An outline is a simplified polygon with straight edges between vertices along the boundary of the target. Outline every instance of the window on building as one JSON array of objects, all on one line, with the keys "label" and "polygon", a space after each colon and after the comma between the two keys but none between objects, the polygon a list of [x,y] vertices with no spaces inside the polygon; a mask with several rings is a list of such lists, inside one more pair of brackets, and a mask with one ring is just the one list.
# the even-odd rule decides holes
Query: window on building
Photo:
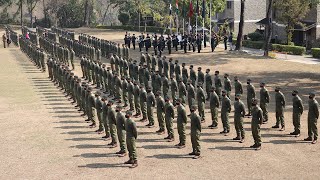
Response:
[{"label": "window on building", "polygon": [[227,9],[231,9],[232,7],[232,1],[227,1]]}]

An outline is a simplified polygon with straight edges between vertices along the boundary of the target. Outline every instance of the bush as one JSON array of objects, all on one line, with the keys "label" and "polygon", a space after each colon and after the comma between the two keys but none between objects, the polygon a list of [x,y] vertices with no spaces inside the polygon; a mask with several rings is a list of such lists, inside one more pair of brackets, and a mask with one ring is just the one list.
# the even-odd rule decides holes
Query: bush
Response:
[{"label": "bush", "polygon": [[[139,31],[139,27],[137,26],[128,26],[125,25],[121,26],[97,26],[97,28],[102,29],[116,29],[130,31]],[[147,33],[148,32],[159,33],[163,33],[165,34],[170,32],[170,29],[164,28],[162,27],[148,26],[146,28]],[[140,30],[143,31],[144,31],[145,26],[140,26]],[[174,28],[172,28],[172,32],[176,32],[176,29]]]},{"label": "bush", "polygon": [[130,18],[128,14],[124,13],[120,13],[118,16],[118,20],[124,25],[127,25],[129,21],[129,17]]},{"label": "bush", "polygon": [[[255,41],[247,40],[243,40],[242,42],[242,46],[245,47],[255,49],[263,49],[264,47],[264,41]],[[237,40],[235,39],[233,39],[233,44],[236,44]]]},{"label": "bush", "polygon": [[301,55],[305,54],[306,50],[306,48],[305,47],[297,46],[283,45],[277,44],[273,44],[272,46],[272,50],[280,52],[285,52],[289,54],[297,55]]},{"label": "bush", "polygon": [[258,32],[256,32],[248,34],[248,37],[253,41],[263,41],[264,39],[264,35]]},{"label": "bush", "polygon": [[320,58],[320,48],[313,48],[311,49],[312,55],[315,59],[316,58]]}]

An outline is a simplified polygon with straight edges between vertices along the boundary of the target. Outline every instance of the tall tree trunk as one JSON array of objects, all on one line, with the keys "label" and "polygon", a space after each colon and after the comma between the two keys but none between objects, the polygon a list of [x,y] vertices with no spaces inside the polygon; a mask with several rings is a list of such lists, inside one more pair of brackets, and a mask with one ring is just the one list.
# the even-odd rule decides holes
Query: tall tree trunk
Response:
[{"label": "tall tree trunk", "polygon": [[20,18],[21,28],[23,25],[23,11],[22,0],[20,0]]},{"label": "tall tree trunk", "polygon": [[264,52],[264,56],[268,57],[269,55],[269,48],[271,39],[272,31],[272,14],[273,0],[269,0],[267,15],[266,17],[268,21],[268,23],[265,28],[265,39]]},{"label": "tall tree trunk", "polygon": [[88,9],[88,0],[86,0],[84,6],[84,18],[83,25],[86,25],[87,23]]},{"label": "tall tree trunk", "polygon": [[245,4],[245,0],[241,0],[241,12],[240,17],[239,30],[237,39],[236,48],[235,50],[240,50],[242,46],[243,29],[244,27],[244,18]]},{"label": "tall tree trunk", "polygon": [[31,9],[30,14],[30,25],[32,29],[33,27],[33,14]]}]

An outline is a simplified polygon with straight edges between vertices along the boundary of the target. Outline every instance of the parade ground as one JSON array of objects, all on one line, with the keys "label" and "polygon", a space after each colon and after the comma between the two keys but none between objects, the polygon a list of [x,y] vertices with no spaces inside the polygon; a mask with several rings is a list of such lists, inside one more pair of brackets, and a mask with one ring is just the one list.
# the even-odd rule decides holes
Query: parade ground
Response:
[{"label": "parade ground", "polygon": [[[236,136],[233,120],[233,110],[230,114],[231,133],[227,136],[220,134],[222,127],[220,115],[218,129],[208,129],[211,122],[209,103],[206,103],[206,122],[202,124],[201,143],[201,158],[196,160],[187,154],[192,151],[190,137],[190,122],[188,118],[186,148],[180,149],[174,147],[178,142],[178,135],[176,127],[176,119],[174,120],[175,142],[168,142],[163,139],[166,135],[159,135],[155,133],[158,127],[150,128],[145,127],[146,123],[140,122],[135,118],[138,129],[137,150],[139,166],[132,170],[122,163],[128,160],[128,156],[121,158],[115,155],[119,148],[110,149],[106,146],[110,141],[105,141],[89,125],[62,92],[48,79],[48,72],[41,72],[18,48],[11,44],[10,48],[4,49],[1,41],[0,56],[0,130],[1,134],[0,143],[0,179],[133,179],[320,179],[320,142],[314,145],[303,140],[307,135],[308,92],[316,92],[316,100],[320,101],[320,65],[297,62],[267,58],[255,56],[240,52],[225,51],[219,47],[212,53],[209,46],[200,53],[192,52],[184,54],[182,50],[169,55],[166,49],[164,55],[187,65],[193,64],[195,68],[202,67],[204,73],[208,67],[213,75],[215,70],[219,70],[221,75],[228,73],[232,82],[234,76],[238,76],[244,87],[244,95],[242,99],[246,106],[246,79],[251,78],[259,99],[259,82],[265,82],[271,98],[269,108],[269,123],[261,126],[262,144],[262,149],[258,151],[249,148],[253,143],[251,132],[251,118],[245,118],[246,141],[242,143],[231,140]],[[305,110],[301,118],[301,137],[287,135],[293,131],[292,118],[292,97],[290,93],[297,89],[304,103]],[[275,123],[275,109],[274,90],[276,86],[281,87],[287,102],[285,113],[286,131],[271,128]],[[77,33],[85,33],[123,44],[124,31],[81,28],[73,30]],[[80,60],[76,59],[76,65],[75,74],[81,77]],[[136,51],[130,49],[131,57],[138,60],[140,54],[137,47]],[[231,99],[234,102],[234,88],[232,88]],[[107,59],[102,60],[108,64]]]}]

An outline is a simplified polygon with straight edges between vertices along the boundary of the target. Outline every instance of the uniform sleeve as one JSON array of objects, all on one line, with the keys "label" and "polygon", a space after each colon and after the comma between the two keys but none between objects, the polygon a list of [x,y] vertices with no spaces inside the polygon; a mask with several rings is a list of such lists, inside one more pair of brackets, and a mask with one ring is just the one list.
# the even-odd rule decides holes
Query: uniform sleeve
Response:
[{"label": "uniform sleeve", "polygon": [[282,93],[281,99],[282,97],[282,102],[284,108],[286,104],[285,97]]},{"label": "uniform sleeve", "polygon": [[315,116],[318,120],[319,116],[319,107],[318,103],[316,103],[315,102],[314,107]]},{"label": "uniform sleeve", "polygon": [[186,123],[187,123],[187,117],[185,109],[183,111],[183,122]]},{"label": "uniform sleeve", "polygon": [[304,108],[302,101],[303,100],[299,100],[298,103],[298,105],[300,109],[300,113],[303,114]]},{"label": "uniform sleeve", "polygon": [[174,118],[175,114],[174,116],[174,109],[172,105],[171,108],[172,113],[170,114],[172,114],[172,118]]},{"label": "uniform sleeve", "polygon": [[137,138],[137,134],[138,136],[136,124],[133,122],[132,125],[132,131],[135,138],[136,140]]},{"label": "uniform sleeve", "polygon": [[201,119],[198,115],[197,118],[197,127],[200,132],[202,131],[201,123]]},{"label": "uniform sleeve", "polygon": [[266,91],[265,94],[266,102],[269,103],[270,96],[268,91]]},{"label": "uniform sleeve", "polygon": [[230,114],[231,110],[231,100],[229,98],[227,102],[228,111]]},{"label": "uniform sleeve", "polygon": [[242,117],[245,117],[246,112],[245,107],[245,106],[242,102],[241,107],[242,113]]}]

